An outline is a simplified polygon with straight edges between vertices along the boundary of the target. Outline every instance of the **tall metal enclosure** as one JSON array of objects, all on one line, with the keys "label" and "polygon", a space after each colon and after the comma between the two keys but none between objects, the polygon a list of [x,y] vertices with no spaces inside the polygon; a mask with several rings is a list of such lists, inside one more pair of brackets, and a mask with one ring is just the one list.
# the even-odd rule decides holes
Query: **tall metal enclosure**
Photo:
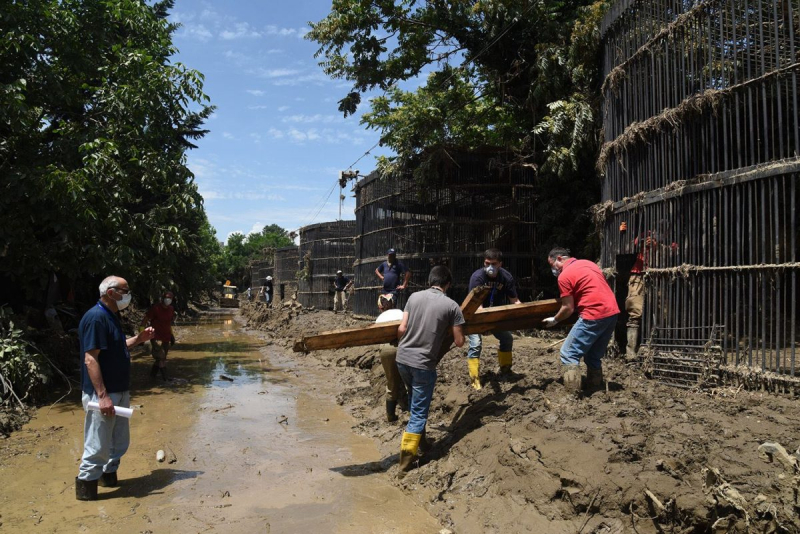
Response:
[{"label": "tall metal enclosure", "polygon": [[413,272],[409,289],[399,301],[404,305],[405,295],[427,287],[427,277],[432,266],[439,263],[447,264],[453,273],[454,281],[450,294],[459,303],[466,295],[471,274],[483,265],[482,252],[491,247],[500,248],[504,254],[504,265],[518,281],[523,299],[529,300],[533,283],[533,260],[535,240],[533,169],[509,163],[509,157],[503,154],[486,152],[459,153],[450,151],[446,157],[439,158],[436,168],[429,169],[433,176],[422,186],[410,174],[400,179],[384,178],[375,172],[356,184],[356,242],[355,291],[350,308],[357,314],[377,315],[377,300],[383,285],[374,271],[386,258],[387,249],[395,247],[399,260]]},{"label": "tall metal enclosure", "polygon": [[291,299],[293,295],[297,293],[297,273],[300,267],[298,262],[299,258],[298,246],[290,246],[276,249],[274,259],[274,295],[276,300]]},{"label": "tall metal enclosure", "polygon": [[795,375],[796,369],[798,274],[797,216],[800,140],[798,98],[798,38],[800,34],[800,1],[792,0],[622,1],[617,2],[603,22],[604,70],[604,144],[598,166],[605,171],[602,209],[597,213],[604,229],[603,266],[618,266],[617,286],[627,278],[623,255],[636,253],[633,240],[650,236],[657,243],[647,253],[645,310],[641,325],[645,336],[671,328],[673,346],[680,346],[687,339],[703,339],[714,324],[722,328],[722,352],[727,363]]},{"label": "tall metal enclosure", "polygon": [[[266,277],[273,275],[273,258],[267,258],[267,259],[251,262],[250,267],[250,286],[253,295],[258,295],[259,292],[264,285]],[[247,288],[239,288],[241,292]]]},{"label": "tall metal enclosure", "polygon": [[299,254],[300,270],[298,276],[298,300],[305,306],[313,306],[318,309],[333,309],[333,280],[338,270],[342,270],[347,277],[351,279],[355,252],[354,244],[355,220],[327,222],[307,226],[299,229],[300,239]]}]

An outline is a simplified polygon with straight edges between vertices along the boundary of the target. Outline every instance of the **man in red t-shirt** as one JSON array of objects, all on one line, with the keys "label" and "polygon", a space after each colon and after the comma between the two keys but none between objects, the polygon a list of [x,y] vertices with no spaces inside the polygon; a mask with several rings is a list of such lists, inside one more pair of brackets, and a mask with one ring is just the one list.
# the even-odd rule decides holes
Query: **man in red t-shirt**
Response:
[{"label": "man in red t-shirt", "polygon": [[155,335],[151,340],[152,350],[152,354],[155,361],[151,369],[151,376],[154,377],[160,372],[163,380],[168,380],[166,373],[166,362],[172,336],[172,325],[175,313],[172,304],[175,295],[170,291],[164,293],[161,301],[151,307],[143,318],[141,326],[146,326],[148,322],[155,330]]},{"label": "man in red t-shirt", "polygon": [[567,249],[556,247],[548,254],[548,262],[554,275],[558,277],[561,299],[561,308],[555,316],[544,320],[545,326],[549,328],[566,319],[577,309],[580,318],[572,328],[560,351],[562,364],[565,368],[564,377],[565,388],[572,393],[579,393],[581,386],[580,359],[583,358],[587,366],[587,383],[592,389],[603,385],[602,362],[608,343],[613,334],[619,312],[615,296],[600,269],[593,261],[573,259]]}]

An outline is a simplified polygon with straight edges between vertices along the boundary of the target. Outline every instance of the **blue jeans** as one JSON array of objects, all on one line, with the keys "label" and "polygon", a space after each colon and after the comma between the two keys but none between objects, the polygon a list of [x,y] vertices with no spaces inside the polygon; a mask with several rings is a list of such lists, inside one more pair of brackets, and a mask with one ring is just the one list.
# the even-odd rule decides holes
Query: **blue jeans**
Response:
[{"label": "blue jeans", "polygon": [[578,365],[582,356],[587,366],[593,369],[602,369],[602,360],[609,341],[613,335],[618,315],[616,314],[610,317],[598,320],[587,320],[580,318],[572,328],[560,351],[562,364],[569,365]]},{"label": "blue jeans", "polygon": [[[506,352],[512,351],[513,347],[513,338],[510,331],[492,331],[491,334],[500,341],[499,351]],[[469,347],[467,355],[468,358],[479,358],[482,350],[482,336],[479,334],[468,334]]]},{"label": "blue jeans", "polygon": [[437,372],[433,370],[417,369],[398,362],[397,367],[400,375],[409,393],[409,405],[410,417],[406,429],[407,433],[421,434],[425,429],[437,376]]},{"label": "blue jeans", "polygon": [[[98,402],[96,392],[91,395],[82,392],[82,404],[86,412],[84,427],[84,451],[79,471],[78,479],[87,481],[98,480],[104,472],[109,473],[116,472],[119,466],[120,460],[127,450],[130,442],[129,420],[119,416],[104,416],[98,411],[87,409],[88,401]],[[130,407],[130,391],[115,393],[108,393],[109,397],[115,406]]]}]

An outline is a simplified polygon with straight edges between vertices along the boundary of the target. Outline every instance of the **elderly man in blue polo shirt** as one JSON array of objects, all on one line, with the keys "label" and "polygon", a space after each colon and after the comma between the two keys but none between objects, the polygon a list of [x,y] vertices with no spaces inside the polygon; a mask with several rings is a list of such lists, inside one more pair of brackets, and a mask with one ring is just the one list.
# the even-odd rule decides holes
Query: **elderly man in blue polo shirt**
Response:
[{"label": "elderly man in blue polo shirt", "polygon": [[[130,357],[129,348],[152,339],[155,333],[152,327],[146,328],[136,336],[125,338],[117,313],[126,308],[131,300],[130,287],[125,279],[110,275],[99,285],[100,299],[96,305],[85,313],[79,324],[80,352],[83,357],[82,368],[82,403],[85,411],[84,438],[84,451],[76,482],[76,499],[81,500],[97,500],[98,480],[104,487],[112,487],[117,485],[117,471],[121,458],[128,449],[130,438],[128,419],[115,416],[115,406],[130,407]],[[99,403],[99,411],[88,409],[89,402]]]}]

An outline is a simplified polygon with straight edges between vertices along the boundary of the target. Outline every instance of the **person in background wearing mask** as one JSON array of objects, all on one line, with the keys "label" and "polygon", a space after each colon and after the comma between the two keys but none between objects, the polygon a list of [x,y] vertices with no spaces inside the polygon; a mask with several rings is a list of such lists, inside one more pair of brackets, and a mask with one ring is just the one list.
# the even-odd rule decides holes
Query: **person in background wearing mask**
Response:
[{"label": "person in background wearing mask", "polygon": [[[387,252],[387,260],[380,265],[375,271],[376,275],[380,278],[383,283],[382,294],[392,294],[397,298],[397,293],[406,289],[411,275],[411,271],[406,269],[405,265],[397,260],[396,255],[396,249],[390,248]],[[401,277],[403,277],[403,283],[399,284]]]},{"label": "person in background wearing mask", "polygon": [[[84,436],[84,451],[75,484],[77,500],[97,500],[98,480],[105,487],[117,486],[117,472],[121,458],[128,449],[130,438],[128,419],[115,416],[114,406],[130,407],[130,348],[153,338],[155,332],[152,327],[144,329],[138,335],[126,339],[119,320],[118,312],[126,308],[131,300],[130,288],[126,279],[110,275],[99,285],[100,297],[98,303],[84,314],[79,325],[80,352],[83,356],[81,375],[82,403],[85,411]],[[88,409],[88,402],[99,403],[99,411]]]},{"label": "person in background wearing mask", "polygon": [[338,270],[335,278],[333,282],[334,294],[333,312],[344,311],[347,303],[346,292],[353,283],[348,278],[344,276],[343,271]]},{"label": "person in background wearing mask", "polygon": [[272,276],[267,276],[266,278],[264,287],[265,299],[267,306],[271,306],[273,298],[273,293],[274,289],[273,284],[273,280]]},{"label": "person in background wearing mask", "polygon": [[152,354],[155,361],[151,369],[150,377],[154,377],[160,372],[163,380],[168,380],[166,370],[167,355],[169,351],[172,338],[172,325],[175,313],[172,303],[174,299],[174,295],[170,290],[163,294],[161,301],[150,308],[143,318],[141,325],[143,327],[148,324],[154,328],[155,334],[151,340],[152,350]]},{"label": "person in background wearing mask", "polygon": [[564,368],[563,382],[566,390],[576,395],[580,393],[581,385],[580,358],[584,358],[587,368],[587,381],[590,388],[598,388],[603,385],[602,359],[609,341],[613,335],[618,316],[620,311],[614,294],[599,267],[592,261],[572,258],[568,250],[560,247],[552,248],[547,258],[553,274],[558,278],[561,300],[561,307],[555,316],[543,320],[545,327],[549,328],[570,317],[576,308],[579,314],[579,319],[571,329],[560,350],[562,364]]},{"label": "person in background wearing mask", "polygon": [[[484,252],[484,267],[475,271],[470,278],[469,287],[470,291],[476,287],[487,286],[491,288],[490,293],[478,309],[509,304],[520,304],[515,281],[510,272],[502,268],[502,252],[496,248],[490,248]],[[477,390],[482,388],[479,375],[482,346],[482,338],[480,334],[471,334],[467,336],[469,341],[468,358],[468,366],[469,374],[473,388]],[[498,361],[501,374],[510,374],[512,365],[513,338],[511,332],[497,330],[490,333],[499,340]]]}]

